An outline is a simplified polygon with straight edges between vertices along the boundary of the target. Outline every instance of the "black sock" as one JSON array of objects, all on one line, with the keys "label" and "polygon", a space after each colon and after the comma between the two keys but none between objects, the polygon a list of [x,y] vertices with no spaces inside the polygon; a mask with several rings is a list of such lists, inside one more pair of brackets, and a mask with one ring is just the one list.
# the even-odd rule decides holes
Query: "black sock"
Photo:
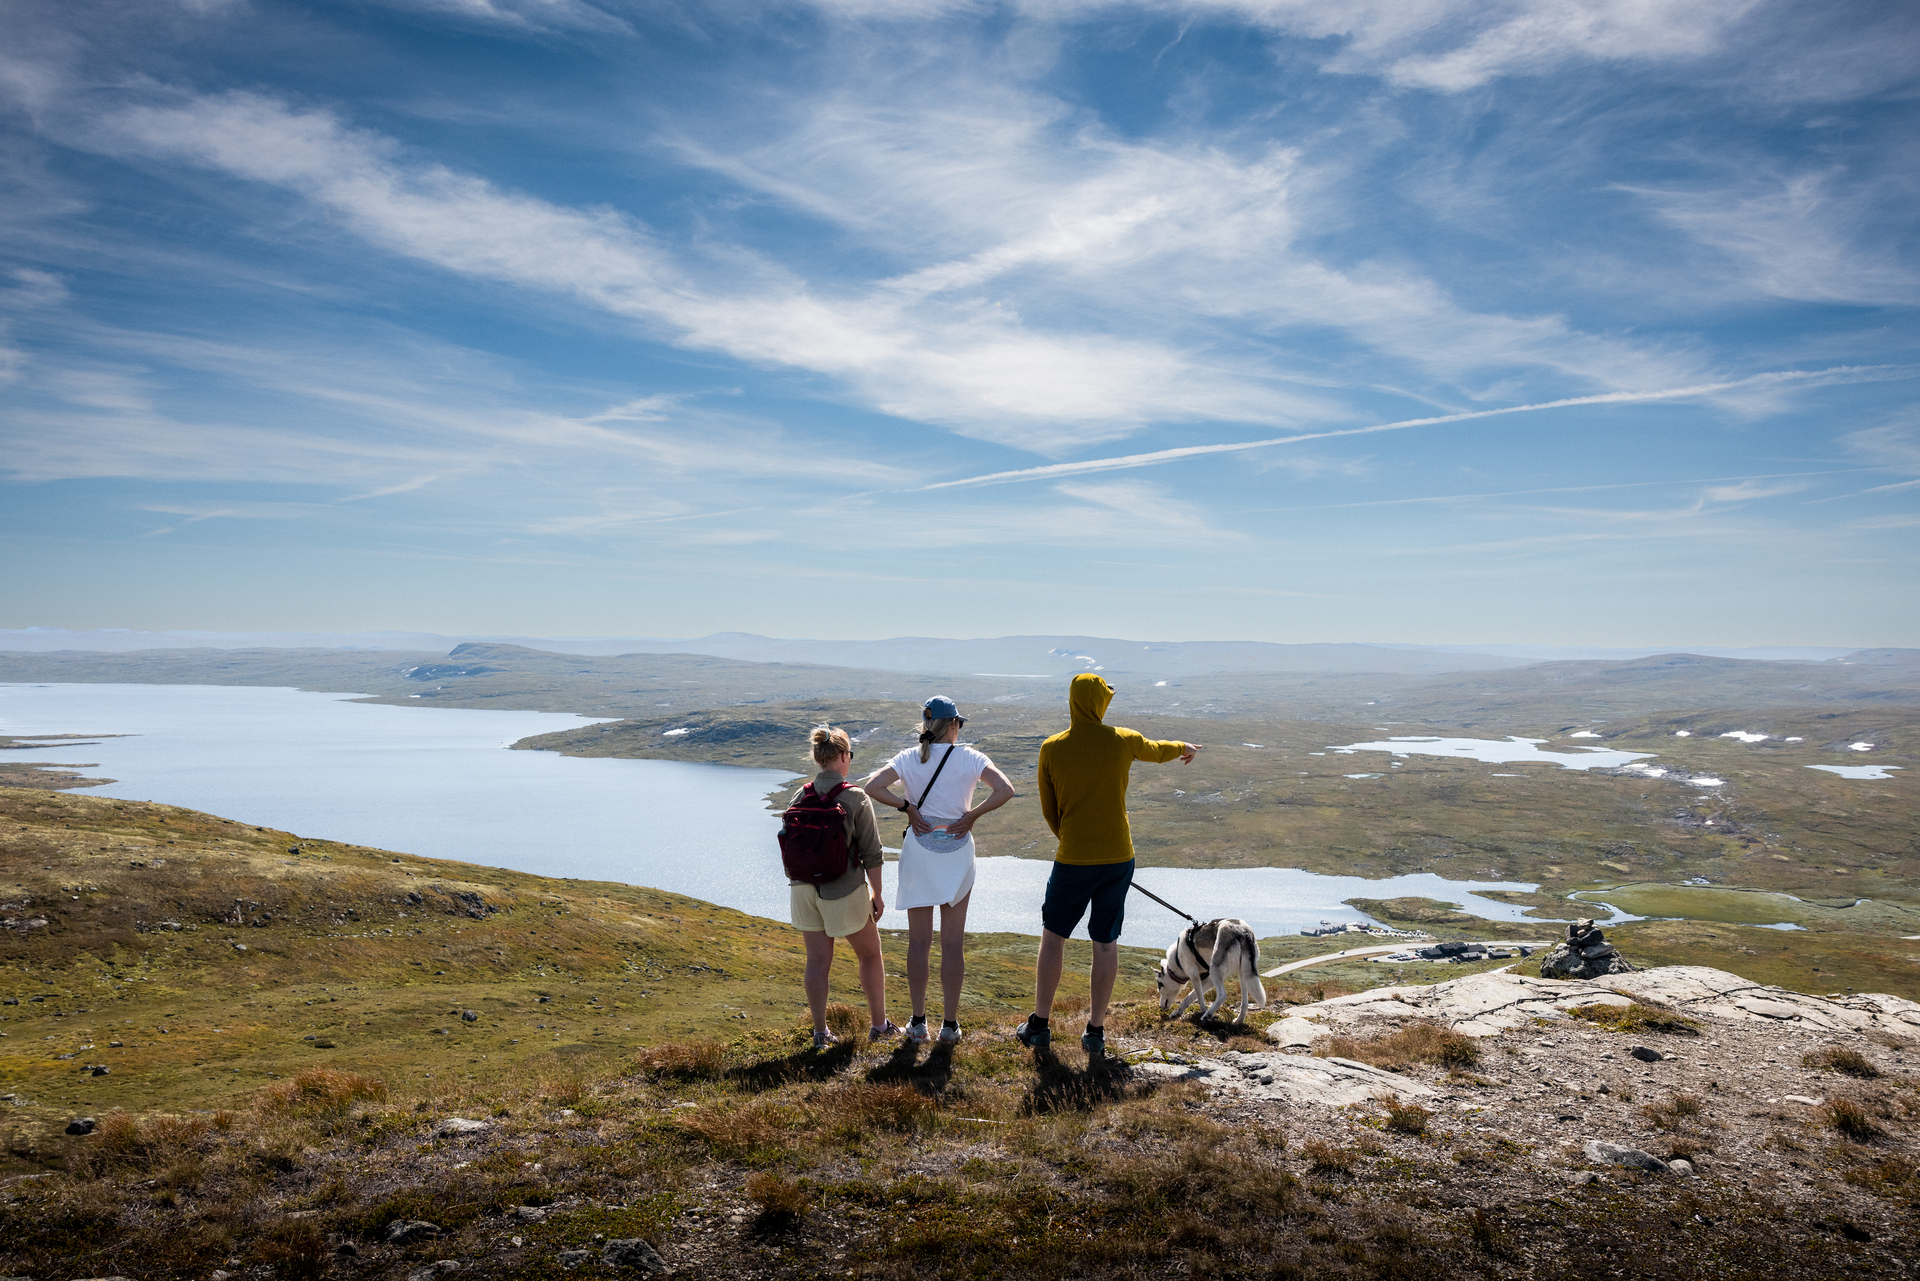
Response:
[{"label": "black sock", "polygon": [[1032,1030],[1043,1030],[1048,1028],[1049,1023],[1049,1019],[1036,1013],[1031,1015],[1027,1021],[1028,1027]]},{"label": "black sock", "polygon": [[910,1025],[915,1024],[924,1024],[926,1021],[926,1016],[923,1014],[917,1014],[910,1017]]},{"label": "black sock", "polygon": [[1088,1024],[1085,1031],[1090,1034],[1103,1035],[1104,1029],[1104,1025],[1098,1025]]},{"label": "black sock", "polygon": [[951,1019],[945,1019],[943,1022],[943,1028],[958,1029],[958,1025],[957,1020]]}]

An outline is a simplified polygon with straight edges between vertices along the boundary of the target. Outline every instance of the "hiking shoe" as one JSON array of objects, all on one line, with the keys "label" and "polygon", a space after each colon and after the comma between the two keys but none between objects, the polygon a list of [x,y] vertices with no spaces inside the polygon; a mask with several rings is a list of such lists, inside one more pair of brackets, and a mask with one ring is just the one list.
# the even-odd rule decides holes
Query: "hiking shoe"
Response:
[{"label": "hiking shoe", "polygon": [[830,1029],[823,1029],[813,1032],[813,1048],[817,1050],[826,1048],[837,1043],[839,1039]]},{"label": "hiking shoe", "polygon": [[1023,1045],[1034,1050],[1049,1048],[1051,1041],[1051,1028],[1047,1027],[1030,1030],[1027,1022],[1023,1021],[1014,1031],[1015,1038]]},{"label": "hiking shoe", "polygon": [[1081,1046],[1091,1059],[1099,1059],[1105,1055],[1106,1043],[1103,1029],[1099,1031],[1085,1031],[1081,1038]]},{"label": "hiking shoe", "polygon": [[962,1030],[957,1026],[942,1026],[938,1034],[939,1044],[950,1045],[957,1043],[962,1038]]},{"label": "hiking shoe", "polygon": [[901,1029],[889,1019],[884,1026],[870,1029],[869,1042],[876,1042],[894,1037],[901,1034]]},{"label": "hiking shoe", "polygon": [[929,1033],[927,1021],[923,1018],[911,1021],[904,1030],[904,1034],[909,1041],[920,1043],[925,1043],[929,1038]]}]

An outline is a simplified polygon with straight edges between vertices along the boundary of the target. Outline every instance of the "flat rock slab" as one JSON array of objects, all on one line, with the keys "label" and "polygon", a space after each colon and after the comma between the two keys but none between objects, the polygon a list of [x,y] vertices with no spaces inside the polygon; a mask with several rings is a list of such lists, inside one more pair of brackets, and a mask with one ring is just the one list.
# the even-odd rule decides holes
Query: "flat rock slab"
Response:
[{"label": "flat rock slab", "polygon": [[1167,1079],[1202,1081],[1213,1094],[1274,1101],[1292,1106],[1342,1106],[1390,1097],[1430,1096],[1436,1091],[1416,1080],[1356,1061],[1336,1057],[1322,1058],[1277,1052],[1245,1054],[1232,1052],[1219,1058],[1201,1058],[1190,1064],[1150,1060],[1134,1063],[1135,1073]]},{"label": "flat rock slab", "polygon": [[1379,988],[1298,1007],[1268,1030],[1280,1045],[1298,1045],[1312,1026],[1321,1034],[1351,1030],[1365,1023],[1423,1020],[1444,1024],[1469,1036],[1488,1037],[1525,1026],[1537,1018],[1562,1019],[1572,1007],[1599,1003],[1621,1005],[1640,999],[1672,1007],[1689,1015],[1763,1023],[1790,1022],[1834,1032],[1876,1030],[1910,1036],[1920,1032],[1920,1004],[1887,994],[1862,994],[1825,999],[1757,983],[1711,967],[1673,966],[1580,980],[1554,980],[1507,972],[1486,973],[1428,985]]},{"label": "flat rock slab", "polygon": [[434,1127],[433,1134],[444,1137],[473,1134],[483,1132],[491,1128],[490,1123],[482,1120],[454,1117],[443,1119]]},{"label": "flat rock slab", "polygon": [[1584,1146],[1585,1155],[1590,1162],[1622,1168],[1632,1168],[1664,1173],[1671,1169],[1666,1162],[1643,1150],[1622,1145],[1598,1141],[1588,1141]]}]

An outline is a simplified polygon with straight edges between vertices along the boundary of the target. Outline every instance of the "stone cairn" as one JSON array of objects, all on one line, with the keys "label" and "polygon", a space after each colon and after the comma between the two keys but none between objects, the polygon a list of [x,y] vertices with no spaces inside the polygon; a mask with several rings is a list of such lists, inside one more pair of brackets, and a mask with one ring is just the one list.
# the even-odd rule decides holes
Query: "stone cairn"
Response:
[{"label": "stone cairn", "polygon": [[1633,972],[1634,968],[1605,937],[1592,919],[1582,919],[1568,925],[1566,940],[1554,948],[1542,961],[1540,973],[1543,978],[1562,979],[1590,979],[1610,974]]}]

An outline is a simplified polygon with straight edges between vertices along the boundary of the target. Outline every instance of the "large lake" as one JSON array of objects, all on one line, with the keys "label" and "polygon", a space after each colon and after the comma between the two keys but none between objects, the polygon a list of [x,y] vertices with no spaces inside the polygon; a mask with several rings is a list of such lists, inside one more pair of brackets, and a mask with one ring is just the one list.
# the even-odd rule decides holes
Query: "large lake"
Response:
[{"label": "large lake", "polygon": [[[763,807],[766,793],[796,777],[784,772],[665,761],[593,759],[507,749],[514,740],[583,723],[584,717],[549,713],[396,707],[353,702],[354,695],[255,687],[77,684],[0,684],[0,735],[127,735],[19,755],[31,761],[98,764],[90,773],[119,780],[88,793],[180,805],[296,834],[554,876],[625,882],[679,893],[784,921],[788,896],[774,839],[778,818]],[[1377,880],[1317,875],[1293,869],[1148,869],[1137,880],[1198,917],[1241,915],[1263,936],[1292,932],[1325,919],[1358,919],[1345,898],[1422,895],[1460,902],[1485,918],[1519,921],[1523,909],[1471,893],[1477,889],[1533,889],[1531,883],[1451,881],[1426,873]],[[1038,907],[1051,864],[1042,860],[982,857],[968,921],[972,930],[1039,933]],[[1130,901],[1123,943],[1163,948],[1180,920],[1137,894]],[[977,837],[983,853],[993,850],[990,817]],[[905,914],[889,910],[882,925],[904,929]],[[894,864],[887,865],[887,895],[894,891]]]}]

